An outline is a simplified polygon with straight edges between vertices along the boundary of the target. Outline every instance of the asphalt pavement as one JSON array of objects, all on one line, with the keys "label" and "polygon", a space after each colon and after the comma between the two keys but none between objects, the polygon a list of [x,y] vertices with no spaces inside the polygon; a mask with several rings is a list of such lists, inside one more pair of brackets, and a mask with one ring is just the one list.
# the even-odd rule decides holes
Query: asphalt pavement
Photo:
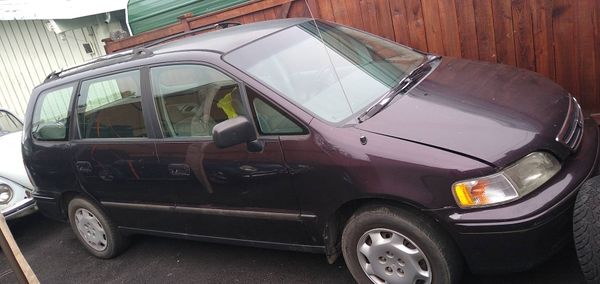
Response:
[{"label": "asphalt pavement", "polygon": [[[122,255],[110,260],[100,260],[88,254],[72,232],[68,224],[49,220],[38,214],[8,223],[24,255],[42,283],[354,283],[342,259],[332,265],[327,264],[324,255],[205,243],[201,242],[146,236],[135,236],[131,245]],[[464,283],[468,284],[493,283],[542,283],[546,284],[563,283],[583,283],[573,247],[570,245],[544,264],[530,271],[522,273],[495,275],[475,275],[465,272]],[[0,257],[0,283],[16,283],[16,279],[4,257]]]}]

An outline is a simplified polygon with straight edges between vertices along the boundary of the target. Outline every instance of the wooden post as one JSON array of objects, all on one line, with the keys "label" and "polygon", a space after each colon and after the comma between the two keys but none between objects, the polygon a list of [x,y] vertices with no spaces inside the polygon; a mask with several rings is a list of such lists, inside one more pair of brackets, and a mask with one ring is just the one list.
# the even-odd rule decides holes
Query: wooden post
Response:
[{"label": "wooden post", "polygon": [[7,258],[10,265],[19,283],[28,284],[38,284],[40,283],[35,274],[31,268],[22,254],[7,224],[3,214],[0,214],[0,246],[4,254]]}]

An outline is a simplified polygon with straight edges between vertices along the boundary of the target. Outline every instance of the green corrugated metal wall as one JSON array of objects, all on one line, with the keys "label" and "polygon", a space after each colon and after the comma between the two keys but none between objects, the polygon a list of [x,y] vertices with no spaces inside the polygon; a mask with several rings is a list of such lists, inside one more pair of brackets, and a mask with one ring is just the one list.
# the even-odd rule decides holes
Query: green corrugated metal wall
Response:
[{"label": "green corrugated metal wall", "polygon": [[178,17],[186,13],[191,12],[193,16],[197,16],[224,9],[250,0],[175,0],[171,1],[157,0],[128,0],[127,13],[128,21],[131,31],[135,35],[147,31],[173,24],[178,21]]}]

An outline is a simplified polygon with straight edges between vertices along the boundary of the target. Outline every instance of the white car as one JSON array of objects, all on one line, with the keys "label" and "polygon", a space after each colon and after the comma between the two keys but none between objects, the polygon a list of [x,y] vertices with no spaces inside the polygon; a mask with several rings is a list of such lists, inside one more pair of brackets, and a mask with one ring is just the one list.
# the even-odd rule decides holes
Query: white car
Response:
[{"label": "white car", "polygon": [[0,109],[0,211],[4,216],[8,220],[24,216],[35,212],[37,209],[35,202],[31,195],[33,188],[24,166],[21,149],[21,142],[22,122],[6,110]]}]

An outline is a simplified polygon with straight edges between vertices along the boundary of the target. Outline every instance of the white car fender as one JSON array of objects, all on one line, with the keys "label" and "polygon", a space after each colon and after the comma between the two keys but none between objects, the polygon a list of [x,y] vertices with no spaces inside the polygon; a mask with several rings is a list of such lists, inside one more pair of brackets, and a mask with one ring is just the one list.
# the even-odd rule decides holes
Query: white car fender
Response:
[{"label": "white car fender", "polygon": [[0,177],[13,181],[30,190],[34,188],[28,177],[23,161],[21,145],[21,132],[15,132],[0,137]]}]

